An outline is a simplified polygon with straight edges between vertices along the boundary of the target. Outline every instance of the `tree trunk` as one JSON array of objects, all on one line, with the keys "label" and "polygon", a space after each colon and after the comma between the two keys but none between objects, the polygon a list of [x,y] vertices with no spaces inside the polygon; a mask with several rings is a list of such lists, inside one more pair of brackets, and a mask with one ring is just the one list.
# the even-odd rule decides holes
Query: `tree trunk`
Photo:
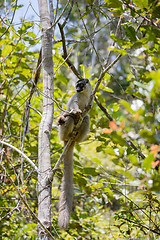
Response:
[{"label": "tree trunk", "polygon": [[[43,110],[41,122],[39,128],[39,136],[38,159],[39,168],[38,181],[38,218],[46,228],[50,231],[51,227],[51,189],[52,183],[48,181],[48,176],[50,172],[51,168],[50,153],[50,136],[51,128],[53,120],[54,108],[53,101],[50,99],[53,98],[53,68],[52,51],[52,47],[53,33],[51,28],[50,20],[50,16],[48,10],[48,4],[47,0],[38,0],[40,16],[41,23],[42,43],[42,57],[43,79]],[[48,240],[49,238],[48,234],[44,231],[40,225],[38,227],[38,236],[40,240]]]}]

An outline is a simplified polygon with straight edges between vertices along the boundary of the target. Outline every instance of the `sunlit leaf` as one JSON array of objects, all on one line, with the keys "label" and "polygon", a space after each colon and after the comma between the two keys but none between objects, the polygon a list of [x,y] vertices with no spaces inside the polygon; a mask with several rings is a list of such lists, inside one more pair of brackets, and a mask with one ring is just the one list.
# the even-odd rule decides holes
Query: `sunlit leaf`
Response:
[{"label": "sunlit leaf", "polygon": [[149,154],[144,160],[142,164],[142,167],[147,171],[149,171],[150,170],[152,166],[152,162],[154,161],[154,155],[153,154]]}]

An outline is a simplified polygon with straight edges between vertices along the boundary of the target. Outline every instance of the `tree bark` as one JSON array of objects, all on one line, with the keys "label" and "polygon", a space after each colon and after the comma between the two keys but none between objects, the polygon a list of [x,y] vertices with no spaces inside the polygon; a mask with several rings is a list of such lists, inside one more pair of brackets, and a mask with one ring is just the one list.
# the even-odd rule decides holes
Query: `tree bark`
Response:
[{"label": "tree bark", "polygon": [[[48,181],[48,177],[51,170],[50,149],[50,136],[51,128],[53,120],[54,108],[53,101],[50,99],[53,98],[53,81],[54,77],[53,70],[52,47],[53,33],[51,27],[50,15],[48,9],[48,4],[47,0],[38,0],[40,16],[41,25],[42,41],[42,58],[43,80],[43,110],[41,122],[39,127],[39,131],[38,162],[38,168],[39,172],[38,177],[38,218],[46,228],[50,231],[51,227],[51,191],[52,183]],[[48,235],[39,224],[38,229],[38,236],[40,240],[48,240],[50,239],[49,235]]]}]

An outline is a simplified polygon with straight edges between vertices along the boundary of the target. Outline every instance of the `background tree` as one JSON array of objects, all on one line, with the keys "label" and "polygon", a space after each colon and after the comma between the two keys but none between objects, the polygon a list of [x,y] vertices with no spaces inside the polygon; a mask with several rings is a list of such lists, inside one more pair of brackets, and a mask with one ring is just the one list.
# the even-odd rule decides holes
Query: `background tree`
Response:
[{"label": "background tree", "polygon": [[[50,136],[53,119],[54,109],[53,100],[52,102],[53,94],[53,65],[52,54],[53,32],[51,26],[53,20],[50,16],[48,9],[48,2],[43,0],[39,0],[39,8],[41,25],[42,41],[42,56],[43,62],[42,60],[43,74],[43,104],[42,117],[41,122],[39,127],[39,131],[38,162],[38,167],[39,165],[38,172],[38,218],[46,228],[50,231],[51,229],[51,190],[52,184],[51,186],[51,181],[48,180],[48,176],[51,170],[50,149]],[[39,239],[50,239],[50,237],[45,230],[40,224],[38,228]],[[50,12],[54,10],[50,7]]]},{"label": "background tree", "polygon": [[[1,60],[0,71],[0,97],[1,165],[1,174],[0,206],[1,216],[0,235],[2,239],[37,239],[37,223],[44,229],[38,237],[61,239],[159,239],[160,234],[159,217],[159,183],[158,154],[160,150],[160,115],[159,110],[160,100],[160,53],[159,41],[160,37],[159,15],[160,5],[158,1],[131,1],[110,0],[96,1],[54,1],[54,15],[52,9],[45,14],[47,25],[40,11],[42,33],[38,35],[37,30],[37,22],[28,20],[24,17],[15,24],[15,13],[24,9],[17,1],[11,1],[11,8],[1,5],[0,32],[0,56]],[[74,156],[74,178],[75,202],[68,231],[59,231],[57,224],[57,207],[59,195],[59,187],[62,176],[60,160],[63,153],[62,146],[58,139],[56,121],[57,117],[74,91],[74,84],[81,76],[90,79],[96,97],[90,113],[91,123],[91,131],[86,141],[76,145]],[[40,217],[41,200],[37,201],[37,186],[43,178],[44,173],[46,187],[41,190],[48,190],[47,208],[41,210],[48,211],[47,216]],[[47,126],[47,131],[42,131],[47,138],[41,135],[41,128],[44,121],[46,107],[50,117],[50,122]],[[38,132],[44,144],[39,144],[39,179],[37,175],[38,158]],[[51,50],[52,48],[54,65],[46,63],[47,59],[44,55],[49,51],[48,57],[52,63]],[[47,157],[41,157],[42,146],[47,150]],[[53,102],[55,102],[54,117],[50,136],[50,130],[53,114]],[[54,69],[54,99],[51,87]],[[50,34],[48,44],[45,44],[45,33]],[[42,58],[40,53],[40,36],[42,40]],[[39,71],[42,64],[43,70],[43,81]],[[51,84],[46,93],[45,87],[47,82]],[[51,77],[44,80],[48,70]],[[52,35],[54,42],[53,47],[51,41]],[[45,160],[45,164],[41,164],[41,160]],[[43,2],[39,2],[40,9]],[[28,6],[32,10],[32,3]]]}]

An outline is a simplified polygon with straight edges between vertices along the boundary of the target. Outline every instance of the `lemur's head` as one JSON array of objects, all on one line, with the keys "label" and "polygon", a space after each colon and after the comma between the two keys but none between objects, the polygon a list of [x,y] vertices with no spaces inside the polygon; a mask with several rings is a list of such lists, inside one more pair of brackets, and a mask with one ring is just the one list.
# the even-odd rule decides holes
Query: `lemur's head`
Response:
[{"label": "lemur's head", "polygon": [[86,91],[90,91],[91,93],[91,87],[90,83],[88,79],[81,79],[77,81],[76,86],[76,91],[79,92]]}]

